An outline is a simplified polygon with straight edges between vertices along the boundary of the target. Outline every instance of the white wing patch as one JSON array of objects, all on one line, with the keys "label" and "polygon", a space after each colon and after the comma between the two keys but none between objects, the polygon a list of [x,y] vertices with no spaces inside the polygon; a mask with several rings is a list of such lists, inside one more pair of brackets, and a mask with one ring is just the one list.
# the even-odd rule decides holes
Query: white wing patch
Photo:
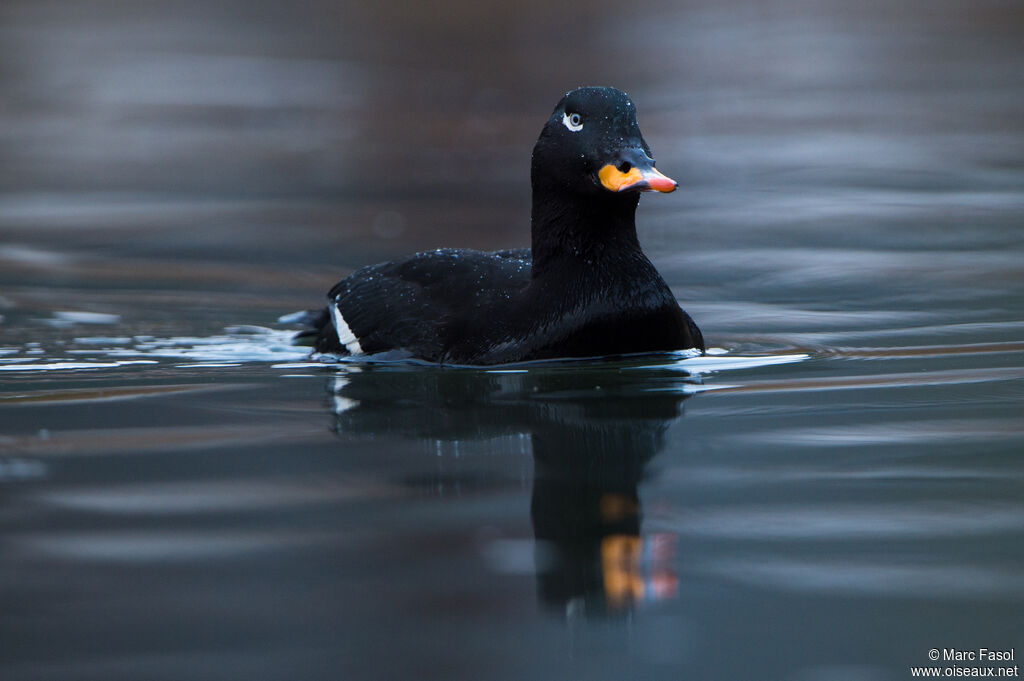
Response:
[{"label": "white wing patch", "polygon": [[331,303],[331,312],[334,325],[340,342],[347,350],[352,355],[359,355],[364,353],[358,339],[347,324],[342,315],[337,303]]}]

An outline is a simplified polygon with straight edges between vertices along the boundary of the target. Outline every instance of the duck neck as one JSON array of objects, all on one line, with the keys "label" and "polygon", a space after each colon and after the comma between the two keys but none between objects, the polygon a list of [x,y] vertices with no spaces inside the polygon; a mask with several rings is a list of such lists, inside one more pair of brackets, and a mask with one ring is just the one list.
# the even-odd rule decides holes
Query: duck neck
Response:
[{"label": "duck neck", "polygon": [[635,225],[635,214],[640,194],[575,197],[568,197],[556,191],[550,192],[534,187],[531,219],[533,275],[534,279],[552,268],[562,267],[575,262],[590,268],[602,261],[633,255],[640,252]]}]

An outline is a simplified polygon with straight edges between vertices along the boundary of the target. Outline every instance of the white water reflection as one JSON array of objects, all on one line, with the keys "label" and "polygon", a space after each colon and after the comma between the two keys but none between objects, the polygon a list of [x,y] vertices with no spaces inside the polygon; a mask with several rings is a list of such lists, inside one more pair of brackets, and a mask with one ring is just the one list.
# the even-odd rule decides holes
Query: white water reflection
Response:
[{"label": "white water reflection", "polygon": [[[989,417],[982,419],[906,420],[896,423],[853,426],[846,425],[785,428],[735,435],[734,439],[751,444],[763,444],[767,443],[809,447],[825,445],[832,447],[856,446],[905,445],[925,446],[942,444],[1008,442],[1024,440],[1024,419],[1015,419]],[[1024,371],[1016,377],[1024,378]]]},{"label": "white water reflection", "polygon": [[[357,371],[361,364],[374,364],[428,368],[433,365],[424,362],[373,357],[340,358],[329,356],[310,355],[309,349],[292,344],[294,331],[247,326],[227,328],[224,334],[162,338],[146,336],[89,336],[76,338],[51,354],[74,355],[74,360],[56,356],[45,360],[28,355],[46,355],[48,351],[37,344],[4,348],[0,354],[0,371],[34,371],[114,368],[147,364],[158,364],[160,360],[195,360],[173,365],[179,369],[229,367],[271,362],[274,369],[315,369],[333,365],[344,371]],[[743,355],[712,347],[705,356],[691,351],[603,359],[598,358],[553,360],[503,367],[477,368],[495,374],[511,375],[529,372],[531,368],[589,366],[603,362],[612,367],[622,362],[625,370],[671,368],[694,376],[730,371],[745,370],[803,361],[811,356],[804,353]],[[473,367],[453,367],[457,370]]]},{"label": "white water reflection", "polygon": [[25,358],[5,358],[0,359],[0,371],[21,372],[38,372],[92,369],[107,369],[130,366],[159,364],[154,360],[128,360],[109,362],[111,361],[64,361],[60,360],[39,362],[29,360]]},{"label": "white water reflection", "polygon": [[[27,345],[21,348],[6,348],[10,353],[0,357],[0,371],[14,371],[21,372],[115,368],[119,367],[160,364],[162,360],[195,360],[173,365],[180,369],[241,366],[248,363],[291,362],[305,359],[309,356],[308,349],[294,346],[290,341],[295,332],[258,327],[228,328],[225,333],[206,337],[194,336],[159,338],[145,336],[81,337],[48,352],[56,356],[45,360],[24,355],[47,353],[37,346]],[[58,355],[75,355],[73,360]]]}]

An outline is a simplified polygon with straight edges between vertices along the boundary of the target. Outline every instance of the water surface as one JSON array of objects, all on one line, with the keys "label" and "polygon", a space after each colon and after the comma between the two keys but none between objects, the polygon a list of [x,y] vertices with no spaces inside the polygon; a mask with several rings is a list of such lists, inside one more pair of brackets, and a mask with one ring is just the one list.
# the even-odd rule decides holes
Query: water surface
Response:
[{"label": "water surface", "polygon": [[[0,659],[3,679],[362,678],[414,679],[633,678],[905,680],[932,648],[1024,648],[1024,420],[1024,70],[1019,45],[1024,14],[1007,3],[640,3],[626,17],[615,3],[525,3],[513,11],[455,2],[427,11],[396,3],[351,5],[313,2],[224,5],[5,3],[0,21],[0,145]],[[608,83],[630,91],[661,169],[681,182],[678,193],[641,200],[640,240],[714,348],[708,356],[662,355],[487,369],[326,362],[290,345],[277,316],[314,305],[336,279],[360,265],[439,245],[502,249],[527,243],[529,148],[560,93],[582,83]]]}]

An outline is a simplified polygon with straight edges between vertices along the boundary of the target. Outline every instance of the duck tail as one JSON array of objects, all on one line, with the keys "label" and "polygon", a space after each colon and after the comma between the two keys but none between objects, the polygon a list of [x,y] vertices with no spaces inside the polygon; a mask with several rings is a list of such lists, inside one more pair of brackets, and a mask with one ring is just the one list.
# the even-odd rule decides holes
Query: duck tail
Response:
[{"label": "duck tail", "polygon": [[298,346],[306,346],[311,347],[320,352],[331,351],[321,349],[329,338],[334,337],[337,342],[336,334],[334,333],[328,309],[326,307],[312,310],[305,310],[281,316],[277,322],[281,324],[300,327],[292,339],[292,344]]}]

